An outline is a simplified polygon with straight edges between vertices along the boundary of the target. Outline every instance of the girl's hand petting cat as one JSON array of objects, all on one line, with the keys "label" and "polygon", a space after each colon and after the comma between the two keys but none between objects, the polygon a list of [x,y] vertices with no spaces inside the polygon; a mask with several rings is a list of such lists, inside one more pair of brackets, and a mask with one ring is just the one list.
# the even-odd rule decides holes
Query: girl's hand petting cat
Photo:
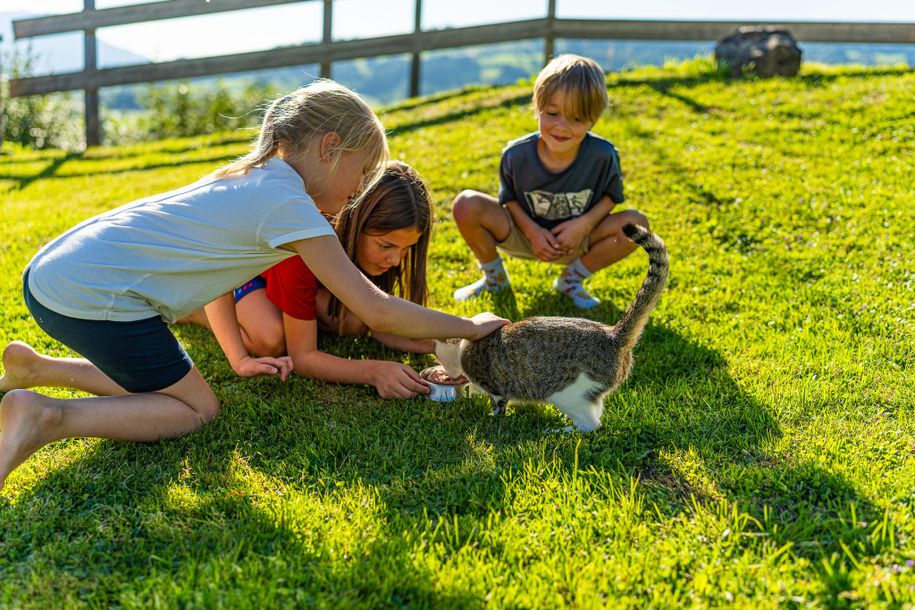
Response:
[{"label": "girl's hand petting cat", "polygon": [[592,231],[592,227],[583,216],[562,222],[553,228],[552,232],[559,244],[560,248],[564,254],[575,250]]},{"label": "girl's hand petting cat", "polygon": [[535,229],[531,230],[529,235],[526,235],[530,241],[532,251],[537,258],[543,261],[548,262],[555,260],[560,257],[563,253],[560,243],[550,230],[537,226]]},{"label": "girl's hand petting cat", "polygon": [[505,325],[510,324],[510,320],[505,319],[488,312],[484,312],[471,317],[471,321],[476,328],[473,333],[465,338],[475,340],[484,337]]},{"label": "girl's hand petting cat", "polygon": [[386,361],[375,361],[372,376],[372,384],[376,389],[380,397],[384,399],[408,399],[413,397],[417,394],[427,394],[431,391],[426,383],[413,368],[401,363]]},{"label": "girl's hand petting cat", "polygon": [[264,357],[256,358],[249,356],[245,356],[232,365],[234,370],[239,376],[246,377],[252,377],[260,375],[270,375],[279,374],[282,381],[285,381],[287,376],[293,369],[293,364],[291,358],[287,356],[277,358],[269,357]]}]

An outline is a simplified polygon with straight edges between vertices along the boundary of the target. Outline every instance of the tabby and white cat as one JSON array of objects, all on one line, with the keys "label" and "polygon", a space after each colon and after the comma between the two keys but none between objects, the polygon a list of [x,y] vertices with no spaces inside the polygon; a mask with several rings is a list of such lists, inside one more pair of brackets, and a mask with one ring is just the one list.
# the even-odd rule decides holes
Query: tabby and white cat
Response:
[{"label": "tabby and white cat", "polygon": [[508,325],[481,339],[474,341],[459,339],[435,342],[435,354],[451,377],[465,375],[469,381],[489,394],[494,415],[504,414],[508,400],[551,403],[570,418],[578,431],[589,432],[600,426],[604,397],[618,387],[629,376],[633,361],[632,351],[666,284],[668,273],[668,254],[662,240],[646,228],[628,223],[623,232],[649,254],[649,269],[647,275],[634,300],[616,325],[610,326],[586,319],[558,317],[534,317]]}]

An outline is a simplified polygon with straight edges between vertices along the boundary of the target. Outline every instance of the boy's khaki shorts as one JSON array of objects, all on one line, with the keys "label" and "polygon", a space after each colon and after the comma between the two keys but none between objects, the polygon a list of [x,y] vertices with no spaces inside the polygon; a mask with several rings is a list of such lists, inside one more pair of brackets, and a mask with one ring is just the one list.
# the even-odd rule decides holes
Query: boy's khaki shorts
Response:
[{"label": "boy's khaki shorts", "polygon": [[[497,244],[498,248],[507,254],[514,257],[533,260],[540,260],[533,252],[530,242],[520,229],[509,219],[511,223],[511,230],[509,236],[503,241]],[[567,265],[584,254],[589,250],[589,236],[585,236],[582,242],[577,249],[549,263]]]}]

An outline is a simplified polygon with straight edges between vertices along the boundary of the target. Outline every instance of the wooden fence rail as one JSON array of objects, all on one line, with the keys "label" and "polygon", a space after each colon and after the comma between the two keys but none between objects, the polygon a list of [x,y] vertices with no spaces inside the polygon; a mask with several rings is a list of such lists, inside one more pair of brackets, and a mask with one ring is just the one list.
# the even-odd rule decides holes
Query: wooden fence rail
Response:
[{"label": "wooden fence rail", "polygon": [[[100,139],[98,97],[100,87],[196,77],[316,63],[321,65],[321,76],[329,77],[334,61],[398,54],[411,54],[410,96],[419,95],[421,53],[426,51],[531,39],[544,39],[544,62],[552,57],[555,39],[610,39],[700,41],[718,39],[742,25],[765,25],[773,22],[613,20],[560,19],[556,17],[556,0],[549,0],[545,17],[520,21],[436,30],[422,30],[422,0],[416,0],[413,33],[352,40],[332,40],[333,0],[221,0],[214,2],[199,0],[171,0],[97,10],[94,0],[84,0],[84,10],[78,13],[13,21],[15,39],[74,31],[84,31],[84,69],[79,72],[10,80],[10,97],[83,89],[85,93],[86,146],[98,145]],[[320,42],[247,53],[98,69],[95,32],[99,28],[293,3],[315,1],[323,3],[323,34]],[[808,42],[915,43],[915,23],[788,22],[778,24],[788,27],[797,40]]]}]

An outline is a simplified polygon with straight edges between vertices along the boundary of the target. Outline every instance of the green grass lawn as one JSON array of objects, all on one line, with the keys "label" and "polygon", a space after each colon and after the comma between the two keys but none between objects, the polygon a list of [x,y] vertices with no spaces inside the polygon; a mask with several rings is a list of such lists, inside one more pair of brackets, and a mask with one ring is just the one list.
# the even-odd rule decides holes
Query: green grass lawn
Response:
[{"label": "green grass lawn", "polygon": [[[644,212],[670,249],[672,279],[636,351],[634,374],[607,402],[602,428],[591,435],[546,433],[566,423],[552,406],[514,405],[503,418],[492,418],[483,396],[448,404],[379,400],[371,387],[338,386],[300,378],[243,380],[234,376],[212,337],[196,327],[177,331],[222,402],[222,414],[212,425],[189,437],[150,445],[76,438],[41,449],[11,476],[0,498],[0,607],[267,607],[297,604],[329,608],[428,607],[872,607],[911,608],[915,602],[915,156],[915,72],[807,67],[796,79],[724,81],[704,61],[610,75],[611,111],[594,129],[618,146],[626,179],[627,204]],[[22,303],[19,273],[41,245],[75,223],[127,201],[188,183],[245,151],[249,132],[81,153],[8,151],[0,157],[0,343],[20,338],[53,355],[73,355],[37,329]],[[408,102],[383,112],[394,155],[414,165],[427,179],[438,207],[430,262],[434,307],[463,315],[487,309],[512,317],[579,314],[549,288],[555,267],[508,260],[515,297],[455,305],[450,292],[478,275],[472,258],[448,214],[449,202],[462,187],[496,191],[499,153],[506,141],[535,129],[527,85],[476,89]],[[587,284],[605,302],[585,316],[614,322],[634,295],[648,267],[645,253],[637,253]],[[419,368],[432,360],[385,351],[369,341],[333,339],[324,348],[346,356],[402,358]]]}]

